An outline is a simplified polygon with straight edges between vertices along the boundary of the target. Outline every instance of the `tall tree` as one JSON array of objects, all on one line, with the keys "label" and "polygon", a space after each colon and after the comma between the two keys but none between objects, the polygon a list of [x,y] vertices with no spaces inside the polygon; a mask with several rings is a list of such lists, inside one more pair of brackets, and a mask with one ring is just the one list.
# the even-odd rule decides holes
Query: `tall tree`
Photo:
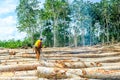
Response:
[{"label": "tall tree", "polygon": [[60,20],[60,16],[62,12],[63,13],[65,9],[66,5],[65,1],[63,0],[45,0],[44,9],[46,11],[43,11],[47,14],[45,15],[50,15],[46,17],[47,20],[50,19],[52,20],[53,32],[54,48],[55,47],[59,46],[58,42],[59,44],[58,39],[58,31],[59,25],[58,25]]},{"label": "tall tree", "polygon": [[18,21],[18,27],[17,27],[19,31],[22,31],[27,33],[30,38],[31,36],[31,41],[32,45],[34,41],[34,34],[36,33],[37,29],[36,30],[37,26],[37,18],[36,14],[37,16],[36,10],[37,12],[38,4],[39,2],[36,0],[20,0],[19,3],[19,4],[16,9]]}]

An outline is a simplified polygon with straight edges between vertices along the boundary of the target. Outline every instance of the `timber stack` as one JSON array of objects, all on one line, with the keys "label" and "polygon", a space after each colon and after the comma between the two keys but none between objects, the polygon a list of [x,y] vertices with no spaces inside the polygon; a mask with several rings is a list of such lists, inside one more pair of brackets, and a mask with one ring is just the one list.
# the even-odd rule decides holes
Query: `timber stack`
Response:
[{"label": "timber stack", "polygon": [[70,48],[65,47],[63,48],[43,48],[41,55],[41,60],[39,61],[36,60],[34,52],[33,53],[32,49],[14,49],[10,50],[8,49],[4,49],[0,50],[0,80],[120,80],[120,48],[118,45],[114,45],[114,47],[108,47],[110,46],[102,47],[88,47]]}]

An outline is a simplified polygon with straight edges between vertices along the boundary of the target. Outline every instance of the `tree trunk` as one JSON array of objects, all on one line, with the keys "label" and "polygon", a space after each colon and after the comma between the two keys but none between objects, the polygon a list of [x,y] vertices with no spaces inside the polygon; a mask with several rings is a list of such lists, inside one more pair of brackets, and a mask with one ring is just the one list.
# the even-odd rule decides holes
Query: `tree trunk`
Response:
[{"label": "tree trunk", "polygon": [[74,32],[74,46],[77,47],[77,34],[75,29]]},{"label": "tree trunk", "polygon": [[82,31],[82,35],[81,33],[82,39],[82,45],[85,46],[85,36],[84,38],[85,34],[85,30],[83,28]]},{"label": "tree trunk", "polygon": [[[120,70],[104,70],[107,68],[102,67],[104,68],[95,68],[81,69],[70,69],[56,68],[41,67],[38,67],[37,69],[39,77],[49,78],[53,78],[55,76],[58,78],[73,78],[72,74],[73,76],[73,74],[77,76],[79,76],[85,78],[92,78],[95,79],[93,78],[99,79],[103,79],[107,78],[112,79],[120,79]],[[69,74],[71,75],[68,75]]]},{"label": "tree trunk", "polygon": [[107,33],[107,42],[109,45],[109,30],[108,21],[106,17],[106,21]]},{"label": "tree trunk", "polygon": [[58,46],[57,35],[57,25],[58,27],[57,22],[57,18],[58,17],[54,16],[54,21],[53,25],[54,33],[53,31],[54,37],[54,47],[57,47]]}]

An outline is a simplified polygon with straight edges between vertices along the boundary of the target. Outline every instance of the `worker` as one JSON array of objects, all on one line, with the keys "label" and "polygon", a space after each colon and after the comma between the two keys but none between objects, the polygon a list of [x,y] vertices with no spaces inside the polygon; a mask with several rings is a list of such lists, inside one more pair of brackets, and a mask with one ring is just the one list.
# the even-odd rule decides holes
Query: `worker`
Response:
[{"label": "worker", "polygon": [[39,39],[35,42],[34,47],[36,55],[36,58],[39,62],[40,57],[40,54],[42,46],[42,38]]}]

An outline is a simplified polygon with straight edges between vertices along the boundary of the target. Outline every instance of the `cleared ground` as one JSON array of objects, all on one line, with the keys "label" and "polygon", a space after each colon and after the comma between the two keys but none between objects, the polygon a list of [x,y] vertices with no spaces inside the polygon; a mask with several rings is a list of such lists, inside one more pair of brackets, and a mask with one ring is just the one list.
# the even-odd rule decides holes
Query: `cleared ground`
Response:
[{"label": "cleared ground", "polygon": [[41,57],[40,61],[37,61],[35,57],[36,56],[33,49],[8,49],[0,48],[0,80],[118,80],[116,79],[120,80],[120,44],[113,44],[115,45],[104,46],[100,46],[100,45],[89,47],[90,46],[84,47],[72,48],[68,47],[50,48],[43,48],[41,53]]}]

